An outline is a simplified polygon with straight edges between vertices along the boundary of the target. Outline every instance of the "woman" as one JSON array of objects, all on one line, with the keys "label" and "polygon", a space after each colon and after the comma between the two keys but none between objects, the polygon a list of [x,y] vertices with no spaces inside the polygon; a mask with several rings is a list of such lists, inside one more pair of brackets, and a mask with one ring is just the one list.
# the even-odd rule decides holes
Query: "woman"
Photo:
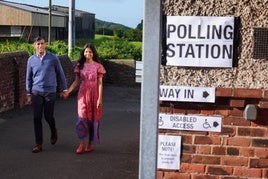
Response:
[{"label": "woman", "polygon": [[[103,85],[103,76],[106,72],[103,66],[98,61],[98,57],[97,52],[94,46],[90,44],[86,44],[81,52],[80,57],[76,66],[75,67],[74,72],[76,75],[75,80],[68,89],[67,94],[63,97],[67,98],[72,91],[79,85],[80,85],[77,98],[78,102],[78,118],[76,124],[76,131],[80,142],[78,147],[75,153],[79,154],[92,151],[92,143],[99,144],[99,128],[100,122],[102,115],[102,107]],[[84,139],[88,136],[88,143],[86,147]]]}]

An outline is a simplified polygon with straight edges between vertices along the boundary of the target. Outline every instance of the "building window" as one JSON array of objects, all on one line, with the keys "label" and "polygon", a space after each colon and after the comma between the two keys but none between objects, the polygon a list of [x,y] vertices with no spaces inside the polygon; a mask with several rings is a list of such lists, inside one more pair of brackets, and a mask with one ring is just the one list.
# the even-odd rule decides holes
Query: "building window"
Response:
[{"label": "building window", "polygon": [[0,26],[0,33],[1,31],[0,36],[3,37],[9,37],[10,35],[10,26]]},{"label": "building window", "polygon": [[20,37],[21,35],[21,26],[11,26],[11,37]]}]

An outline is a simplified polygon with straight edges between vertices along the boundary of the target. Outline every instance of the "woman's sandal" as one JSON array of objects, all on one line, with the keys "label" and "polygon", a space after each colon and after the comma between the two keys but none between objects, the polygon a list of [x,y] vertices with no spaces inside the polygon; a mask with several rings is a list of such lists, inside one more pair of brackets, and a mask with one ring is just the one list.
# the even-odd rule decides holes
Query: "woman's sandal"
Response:
[{"label": "woman's sandal", "polygon": [[85,150],[85,152],[91,152],[93,150],[91,145],[87,146],[87,148]]},{"label": "woman's sandal", "polygon": [[85,152],[85,150],[84,146],[79,146],[76,150],[76,154],[81,154]]}]

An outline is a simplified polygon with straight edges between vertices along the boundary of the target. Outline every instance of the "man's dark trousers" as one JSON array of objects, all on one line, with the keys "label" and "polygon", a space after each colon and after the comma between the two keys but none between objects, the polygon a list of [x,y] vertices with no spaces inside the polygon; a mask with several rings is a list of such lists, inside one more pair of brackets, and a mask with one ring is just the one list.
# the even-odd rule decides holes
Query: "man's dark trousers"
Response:
[{"label": "man's dark trousers", "polygon": [[43,142],[43,138],[42,121],[43,111],[45,119],[49,125],[52,134],[53,133],[56,131],[56,130],[54,114],[54,106],[56,98],[56,93],[47,93],[43,92],[33,91],[32,94],[32,100],[34,115],[34,126],[35,138],[36,144],[42,144]]}]

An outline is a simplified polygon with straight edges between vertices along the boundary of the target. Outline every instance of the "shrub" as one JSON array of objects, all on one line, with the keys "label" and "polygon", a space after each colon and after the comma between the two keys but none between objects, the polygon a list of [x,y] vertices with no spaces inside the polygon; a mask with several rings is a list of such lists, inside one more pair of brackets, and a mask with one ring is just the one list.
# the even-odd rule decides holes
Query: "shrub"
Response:
[{"label": "shrub", "polygon": [[[105,59],[130,59],[141,60],[141,54],[142,50],[141,46],[142,42],[131,42],[112,36],[97,36],[95,40],[89,39],[76,39],[76,47],[72,51],[70,57],[71,60],[77,60],[80,56],[80,52],[83,47],[85,43],[90,43],[94,44],[99,54],[100,60]],[[34,53],[34,49],[32,45],[26,42],[18,40],[19,41],[11,41],[5,40],[7,41],[0,41],[0,53],[16,51],[27,51],[30,56]],[[68,43],[65,41],[52,41],[51,45],[47,45],[47,50],[48,50],[58,55],[68,54]]]},{"label": "shrub", "polygon": [[133,59],[137,60],[140,59],[141,55],[141,49],[132,44],[127,41],[121,40],[105,40],[97,46],[97,50],[99,54],[100,58],[105,59]]}]

